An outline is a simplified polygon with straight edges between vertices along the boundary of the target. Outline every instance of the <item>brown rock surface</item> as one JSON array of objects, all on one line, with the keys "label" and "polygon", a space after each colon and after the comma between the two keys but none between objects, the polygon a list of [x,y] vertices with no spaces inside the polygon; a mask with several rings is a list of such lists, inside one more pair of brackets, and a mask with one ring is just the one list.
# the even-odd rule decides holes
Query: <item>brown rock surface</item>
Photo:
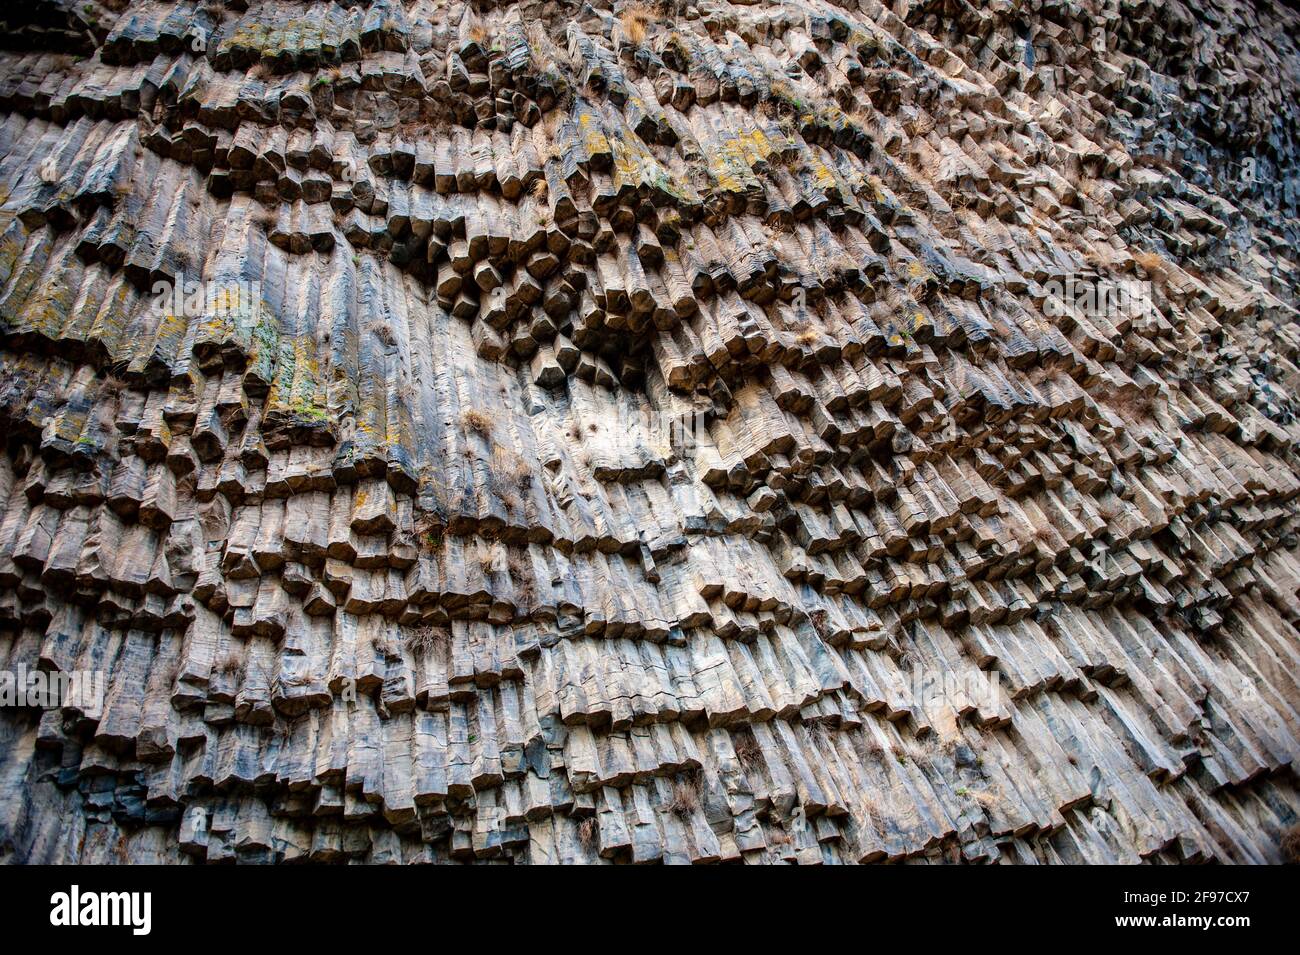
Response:
[{"label": "brown rock surface", "polygon": [[[0,11],[0,680],[0,860],[23,862],[329,861],[698,862],[1275,862],[1300,809],[1300,552],[1297,523],[1300,14],[1279,3],[998,0],[637,3],[37,1]],[[33,672],[62,695],[19,698]]]}]

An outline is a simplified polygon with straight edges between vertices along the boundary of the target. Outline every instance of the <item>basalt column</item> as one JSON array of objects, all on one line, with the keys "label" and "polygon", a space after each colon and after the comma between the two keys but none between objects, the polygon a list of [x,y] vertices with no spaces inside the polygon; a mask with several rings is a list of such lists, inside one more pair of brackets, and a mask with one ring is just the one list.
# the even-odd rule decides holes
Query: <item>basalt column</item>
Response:
[{"label": "basalt column", "polygon": [[1300,12],[1275,0],[599,2],[26,0],[0,7],[0,861],[47,862],[1191,862],[1277,863],[1300,848],[1300,539],[1300,356]]}]

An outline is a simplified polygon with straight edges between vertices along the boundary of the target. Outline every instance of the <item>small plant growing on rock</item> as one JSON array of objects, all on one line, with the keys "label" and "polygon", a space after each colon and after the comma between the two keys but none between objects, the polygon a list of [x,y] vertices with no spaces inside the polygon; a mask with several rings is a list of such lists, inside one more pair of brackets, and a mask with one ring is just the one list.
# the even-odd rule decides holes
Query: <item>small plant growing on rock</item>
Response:
[{"label": "small plant growing on rock", "polygon": [[479,434],[484,437],[489,437],[493,428],[493,422],[491,416],[487,413],[478,409],[466,409],[461,416],[461,424],[465,429]]},{"label": "small plant growing on rock", "polygon": [[756,739],[750,734],[736,736],[733,744],[736,754],[744,769],[751,771],[762,766],[762,750]]},{"label": "small plant growing on rock", "polygon": [[1292,826],[1283,833],[1280,844],[1282,855],[1287,864],[1300,864],[1300,823]]},{"label": "small plant growing on rock", "polygon": [[674,815],[685,818],[700,808],[702,779],[699,769],[684,774],[672,783],[672,797],[669,804],[669,809]]},{"label": "small plant growing on rock", "polygon": [[393,347],[397,345],[397,337],[389,322],[376,320],[368,324],[367,331],[387,347]]},{"label": "small plant growing on rock", "polygon": [[1162,277],[1166,272],[1164,259],[1157,253],[1150,251],[1140,251],[1133,254],[1133,261],[1144,270],[1154,277]]},{"label": "small plant growing on rock", "polygon": [[407,649],[418,659],[427,656],[435,647],[444,642],[445,633],[428,625],[412,628],[406,635],[405,641]]},{"label": "small plant growing on rock", "polygon": [[417,540],[426,550],[433,552],[441,551],[443,542],[443,525],[431,514],[427,512],[421,512],[415,520],[414,533]]},{"label": "small plant growing on rock", "polygon": [[591,849],[595,846],[598,829],[597,822],[594,816],[583,819],[577,826],[577,834],[580,844],[586,849]]},{"label": "small plant growing on rock", "polygon": [[648,8],[639,4],[633,4],[626,7],[620,15],[620,23],[624,37],[634,46],[639,46],[644,42],[652,16]]}]

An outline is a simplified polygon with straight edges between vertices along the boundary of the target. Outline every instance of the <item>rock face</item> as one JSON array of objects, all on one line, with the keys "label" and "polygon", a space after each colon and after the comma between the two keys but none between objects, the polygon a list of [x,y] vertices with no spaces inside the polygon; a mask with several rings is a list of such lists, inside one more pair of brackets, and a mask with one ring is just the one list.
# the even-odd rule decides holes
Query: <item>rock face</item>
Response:
[{"label": "rock face", "polygon": [[1274,2],[1057,0],[610,4],[28,0],[0,12],[0,429],[0,858],[18,862],[336,861],[689,862],[1276,862],[1299,809],[1300,691],[1297,411],[1300,14]]}]

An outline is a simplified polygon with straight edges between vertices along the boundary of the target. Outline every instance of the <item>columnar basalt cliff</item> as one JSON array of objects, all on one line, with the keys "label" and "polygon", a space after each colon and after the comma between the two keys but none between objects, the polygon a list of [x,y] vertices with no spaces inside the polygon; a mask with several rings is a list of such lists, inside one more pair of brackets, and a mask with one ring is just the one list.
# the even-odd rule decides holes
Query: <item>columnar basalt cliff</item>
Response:
[{"label": "columnar basalt cliff", "polygon": [[25,0],[0,9],[0,809],[0,859],[15,862],[1090,862],[1281,862],[1300,813],[1300,546],[1297,542],[1300,13],[1273,0],[1009,0],[584,3]]}]

